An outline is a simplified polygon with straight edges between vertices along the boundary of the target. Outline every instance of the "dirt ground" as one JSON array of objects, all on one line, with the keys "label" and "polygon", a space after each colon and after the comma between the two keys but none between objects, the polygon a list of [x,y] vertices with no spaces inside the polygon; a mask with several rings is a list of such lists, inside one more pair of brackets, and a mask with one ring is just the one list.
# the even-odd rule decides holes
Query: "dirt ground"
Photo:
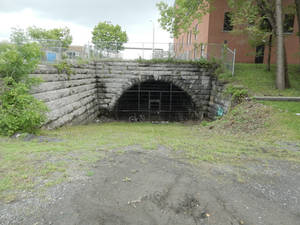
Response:
[{"label": "dirt ground", "polygon": [[300,165],[280,161],[272,162],[250,162],[244,165],[234,166],[203,163],[199,165],[192,165],[165,148],[150,151],[142,150],[136,147],[128,148],[123,154],[111,153],[104,159],[96,163],[92,168],[93,174],[89,177],[75,181],[58,185],[48,190],[42,195],[35,194],[20,201],[8,204],[0,204],[0,225],[42,225],[46,224],[61,225],[204,225],[244,225],[295,225],[300,224]]}]

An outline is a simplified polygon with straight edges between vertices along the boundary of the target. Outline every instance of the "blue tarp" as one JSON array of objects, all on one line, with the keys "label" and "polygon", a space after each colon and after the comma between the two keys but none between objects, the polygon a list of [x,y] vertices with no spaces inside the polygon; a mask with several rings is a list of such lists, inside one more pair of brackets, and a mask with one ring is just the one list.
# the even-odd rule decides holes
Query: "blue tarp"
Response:
[{"label": "blue tarp", "polygon": [[56,60],[56,53],[54,52],[47,52],[46,55],[47,61],[50,62],[55,62]]}]

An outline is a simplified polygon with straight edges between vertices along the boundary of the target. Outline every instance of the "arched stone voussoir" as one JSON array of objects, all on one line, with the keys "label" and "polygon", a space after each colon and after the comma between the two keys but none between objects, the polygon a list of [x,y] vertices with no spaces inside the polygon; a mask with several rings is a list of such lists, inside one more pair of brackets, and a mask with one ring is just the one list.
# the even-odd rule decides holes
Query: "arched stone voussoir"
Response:
[{"label": "arched stone voussoir", "polygon": [[194,103],[197,109],[201,109],[202,107],[202,105],[196,100],[198,99],[194,92],[189,88],[184,83],[179,81],[175,79],[171,79],[170,77],[162,76],[157,77],[155,80],[153,76],[152,80],[149,76],[141,76],[138,78],[134,78],[130,80],[123,85],[122,86],[121,90],[112,98],[111,104],[109,104],[109,110],[112,111],[116,106],[118,102],[118,101],[124,93],[135,85],[148,81],[161,81],[169,83],[171,83],[176,86],[180,88],[190,96]]}]

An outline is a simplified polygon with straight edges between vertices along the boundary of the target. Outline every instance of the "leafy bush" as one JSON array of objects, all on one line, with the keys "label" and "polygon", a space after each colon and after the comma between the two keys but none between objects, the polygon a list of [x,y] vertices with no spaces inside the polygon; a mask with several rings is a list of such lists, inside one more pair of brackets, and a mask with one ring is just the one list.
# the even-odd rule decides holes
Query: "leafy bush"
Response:
[{"label": "leafy bush", "polygon": [[43,123],[46,119],[45,113],[47,110],[46,106],[31,95],[29,91],[32,85],[37,83],[37,79],[30,78],[29,74],[33,72],[40,61],[41,53],[39,45],[34,43],[16,44],[4,43],[0,43],[0,112],[0,135],[11,135],[17,132],[21,132],[34,133]]},{"label": "leafy bush", "polygon": [[3,91],[0,96],[0,135],[11,135],[17,132],[21,132],[34,133],[41,125],[46,119],[45,113],[47,110],[46,106],[42,103],[29,94],[30,87],[31,86],[23,82],[17,82],[11,77],[7,77],[3,79]]},{"label": "leafy bush", "polygon": [[17,45],[2,43],[0,46],[0,78],[7,77],[12,77],[15,81],[20,82],[18,81],[26,80],[27,76],[34,71],[36,67],[40,60],[41,56],[40,46],[35,43],[29,43],[21,45]]}]

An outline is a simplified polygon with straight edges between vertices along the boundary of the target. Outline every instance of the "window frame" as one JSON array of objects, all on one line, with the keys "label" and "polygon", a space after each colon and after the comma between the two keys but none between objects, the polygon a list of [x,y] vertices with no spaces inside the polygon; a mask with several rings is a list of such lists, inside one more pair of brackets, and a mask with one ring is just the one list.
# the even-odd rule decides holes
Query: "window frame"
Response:
[{"label": "window frame", "polygon": [[[295,18],[295,14],[291,14],[293,13],[289,14],[285,14],[284,16],[283,27],[283,33],[286,34],[293,34],[294,32]],[[293,19],[288,22],[290,22],[292,23],[290,24],[285,23],[288,21],[285,20],[292,19],[287,17],[292,17]],[[292,29],[291,30],[291,31],[288,30]]]},{"label": "window frame", "polygon": [[233,26],[231,23],[232,23],[231,17],[230,16],[232,13],[228,11],[224,13],[223,29],[223,32],[228,32],[232,31],[234,27]]}]

